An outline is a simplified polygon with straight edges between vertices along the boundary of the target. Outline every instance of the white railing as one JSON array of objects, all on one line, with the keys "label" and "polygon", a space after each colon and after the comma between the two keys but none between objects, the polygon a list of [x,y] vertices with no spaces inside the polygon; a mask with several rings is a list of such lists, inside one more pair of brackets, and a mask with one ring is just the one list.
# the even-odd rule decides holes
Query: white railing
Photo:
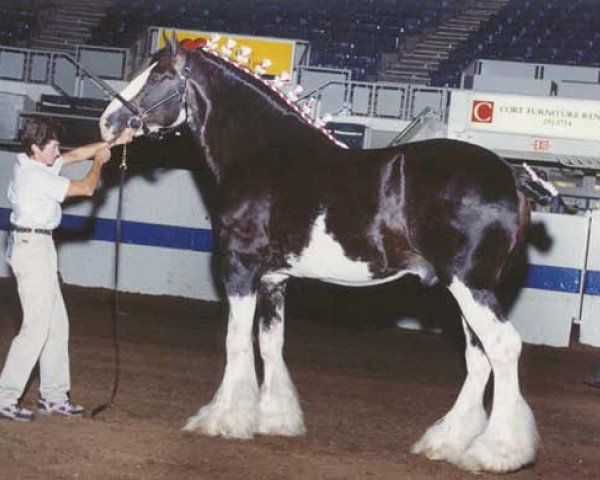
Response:
[{"label": "white railing", "polygon": [[326,114],[336,114],[342,112],[349,115],[398,120],[410,120],[414,118],[425,108],[430,108],[431,116],[441,121],[446,121],[449,105],[449,98],[451,89],[442,87],[430,87],[417,85],[377,82],[358,82],[347,80],[331,80],[310,91],[305,93],[301,100],[306,101],[311,98],[317,99],[317,108],[314,115],[320,117]]},{"label": "white railing", "polygon": [[124,80],[128,77],[129,69],[129,54],[127,49],[109,48],[84,45],[76,47],[76,53],[75,57],[63,52],[57,52],[4,46],[0,46],[0,79],[37,84],[50,85],[63,94],[76,97],[85,96],[89,87],[90,77],[90,71],[94,71],[94,75],[105,80]]}]

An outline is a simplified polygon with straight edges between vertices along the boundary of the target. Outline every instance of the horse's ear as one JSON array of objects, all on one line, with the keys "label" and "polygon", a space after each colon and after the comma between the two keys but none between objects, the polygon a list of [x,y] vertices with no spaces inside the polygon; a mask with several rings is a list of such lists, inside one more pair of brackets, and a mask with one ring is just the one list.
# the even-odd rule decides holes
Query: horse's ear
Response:
[{"label": "horse's ear", "polygon": [[163,38],[166,46],[170,51],[173,55],[176,54],[180,46],[176,33],[173,30],[170,39],[165,31],[167,30],[163,30]]}]

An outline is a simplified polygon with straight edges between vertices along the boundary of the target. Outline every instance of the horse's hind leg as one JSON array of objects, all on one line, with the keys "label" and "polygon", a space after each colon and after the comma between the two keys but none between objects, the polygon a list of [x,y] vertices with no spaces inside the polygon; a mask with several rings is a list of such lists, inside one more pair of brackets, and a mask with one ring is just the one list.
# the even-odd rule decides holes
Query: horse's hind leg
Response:
[{"label": "horse's hind leg", "polygon": [[463,326],[466,342],[465,358],[466,362],[467,376],[460,392],[451,410],[428,429],[423,436],[412,448],[412,453],[421,453],[434,460],[445,460],[456,463],[461,459],[465,451],[475,437],[482,433],[487,423],[486,413],[483,404],[483,395],[491,371],[489,362],[477,338],[463,319]]},{"label": "horse's hind leg", "polygon": [[236,266],[235,275],[225,279],[225,286],[229,303],[229,313],[226,343],[226,365],[223,380],[212,401],[207,405],[200,408],[196,415],[189,418],[184,428],[187,431],[196,431],[213,436],[219,435],[234,438],[251,438],[257,429],[258,385],[256,375],[252,338],[252,332],[257,296],[254,285],[254,275]]},{"label": "horse's hind leg", "polygon": [[478,290],[469,288],[459,279],[455,277],[450,285],[449,289],[458,302],[465,320],[480,340],[491,364],[494,375],[494,395],[491,414],[486,428],[471,444],[458,461],[452,460],[455,464],[472,471],[484,470],[498,472],[514,471],[533,462],[536,454],[538,439],[534,418],[530,408],[522,396],[519,385],[518,372],[518,361],[521,350],[521,340],[519,335],[511,324],[501,317],[495,294],[489,290]]},{"label": "horse's hind leg", "polygon": [[258,422],[258,432],[262,434],[295,436],[304,434],[305,430],[302,412],[298,399],[297,393],[287,369],[283,357],[284,331],[284,300],[287,277],[282,275],[271,274],[263,277],[259,292],[261,319],[259,329],[259,336],[260,350],[264,368],[264,380],[261,388],[259,405]]}]

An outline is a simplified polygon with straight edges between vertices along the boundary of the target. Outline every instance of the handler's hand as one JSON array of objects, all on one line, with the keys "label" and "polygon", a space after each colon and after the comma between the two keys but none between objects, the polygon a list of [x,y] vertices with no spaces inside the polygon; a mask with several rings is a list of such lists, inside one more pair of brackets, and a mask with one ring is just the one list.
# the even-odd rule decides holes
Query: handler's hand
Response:
[{"label": "handler's hand", "polygon": [[121,133],[110,145],[111,147],[114,146],[123,144],[131,142],[135,133],[135,130],[131,128],[127,127]]},{"label": "handler's hand", "polygon": [[101,165],[103,165],[109,161],[111,157],[111,152],[109,148],[108,147],[102,149],[98,151],[94,157],[94,160],[100,162]]}]

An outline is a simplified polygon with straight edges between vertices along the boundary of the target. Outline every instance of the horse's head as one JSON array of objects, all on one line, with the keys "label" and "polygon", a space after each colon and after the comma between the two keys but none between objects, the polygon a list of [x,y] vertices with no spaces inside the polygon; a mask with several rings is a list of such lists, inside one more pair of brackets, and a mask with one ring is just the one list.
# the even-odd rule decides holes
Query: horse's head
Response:
[{"label": "horse's head", "polygon": [[126,126],[134,128],[140,136],[142,125],[145,132],[156,132],[162,129],[176,127],[186,121],[186,104],[185,100],[187,81],[189,73],[186,63],[186,53],[180,46],[174,34],[170,39],[165,36],[166,48],[161,51],[149,67],[133,79],[127,87],[107,106],[100,119],[100,129],[102,137],[105,141],[113,141]]}]

